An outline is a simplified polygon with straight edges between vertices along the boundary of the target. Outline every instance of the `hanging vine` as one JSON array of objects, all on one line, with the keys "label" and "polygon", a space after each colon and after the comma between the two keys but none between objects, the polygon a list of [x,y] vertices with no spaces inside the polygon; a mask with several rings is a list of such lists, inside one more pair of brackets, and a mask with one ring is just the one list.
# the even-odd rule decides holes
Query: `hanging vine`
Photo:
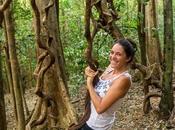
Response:
[{"label": "hanging vine", "polygon": [[3,11],[5,11],[5,9],[7,9],[12,1],[13,0],[6,0],[6,2],[5,0],[1,6],[0,4],[0,27],[2,27],[2,23],[4,18]]},{"label": "hanging vine", "polygon": [[[123,36],[118,28],[114,23],[118,18],[116,13],[114,9],[113,2],[112,0],[106,1],[108,0],[86,0],[85,19],[85,37],[87,41],[87,47],[85,50],[85,56],[87,63],[90,67],[92,69],[95,71],[99,70],[98,69],[98,63],[96,59],[94,58],[92,53],[93,51],[93,41],[95,37],[95,36],[101,28],[102,29],[106,31],[106,32],[111,34],[113,37],[118,38],[118,39],[123,37]],[[88,119],[90,115],[90,98],[88,90],[86,95],[85,102],[85,111],[83,116],[80,120],[78,124],[74,124],[68,129],[71,130],[76,130],[80,128]],[[92,12],[92,8],[95,7],[97,10],[99,14],[99,18],[98,19],[94,19]],[[93,83],[95,85],[98,81],[98,76],[99,75],[95,76]],[[92,24],[93,28],[91,32],[91,19],[92,20]]]},{"label": "hanging vine", "polygon": [[[93,40],[100,29],[102,29],[108,33],[115,39],[125,38],[124,37],[120,30],[115,23],[115,21],[119,20],[118,14],[116,12],[114,7],[113,0],[86,0],[85,27],[85,35],[88,45],[85,51],[85,54],[86,60],[91,69],[95,70],[95,72],[98,68],[98,62],[92,57],[93,41]],[[156,65],[152,65],[147,67],[136,62],[137,60],[135,59],[131,66],[133,70],[134,69],[137,69],[142,73],[144,78],[143,81],[143,85],[145,89],[151,87],[149,86],[153,86],[159,90],[156,92],[145,92],[144,105],[143,106],[144,113],[148,113],[151,107],[149,102],[151,97],[161,97],[161,87],[160,80],[162,79],[155,79],[153,73],[153,71],[158,68],[157,67]],[[73,125],[68,129],[71,130],[75,130],[81,127],[86,121],[89,117],[90,113],[90,98],[88,92],[87,93],[85,103],[85,112],[83,116],[77,125]],[[95,7],[99,15],[98,19],[93,18],[92,9],[94,7]],[[136,44],[133,40],[126,38],[134,47],[136,50]],[[94,83],[94,84],[97,82],[98,78],[95,78]],[[89,25],[92,25],[92,32],[91,31],[91,26]],[[159,67],[158,70],[159,68],[161,72],[161,70]],[[91,23],[92,20],[92,24]]]},{"label": "hanging vine", "polygon": [[[38,48],[43,50],[42,51],[38,58],[37,63],[36,70],[35,68],[34,74],[36,77],[36,82],[37,80],[35,92],[38,96],[39,98],[39,102],[36,106],[31,118],[26,127],[29,130],[33,127],[35,127],[42,124],[46,121],[48,115],[54,119],[57,115],[53,115],[52,113],[52,109],[53,109],[55,105],[55,101],[43,90],[44,84],[44,77],[49,68],[55,63],[55,57],[53,53],[53,50],[50,49],[52,42],[53,38],[52,37],[50,34],[48,27],[48,16],[49,10],[54,4],[53,0],[50,0],[48,4],[44,9],[45,16],[43,18],[41,22],[40,18],[40,14],[35,0],[31,0],[31,4],[35,15],[35,25],[36,41]],[[45,38],[46,43],[44,43],[44,39],[42,42],[40,35],[41,37],[41,27],[43,24],[44,30],[43,30],[46,34]],[[51,107],[50,111],[48,111],[49,107]],[[45,62],[46,60],[50,62]],[[37,115],[38,113],[39,111],[39,115]],[[50,114],[47,113],[50,112]]]}]

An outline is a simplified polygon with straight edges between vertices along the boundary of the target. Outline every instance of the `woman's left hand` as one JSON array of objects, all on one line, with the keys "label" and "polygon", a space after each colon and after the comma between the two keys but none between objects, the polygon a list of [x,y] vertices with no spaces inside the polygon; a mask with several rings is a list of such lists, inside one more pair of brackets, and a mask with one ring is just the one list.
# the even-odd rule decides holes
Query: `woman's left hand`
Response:
[{"label": "woman's left hand", "polygon": [[98,74],[98,71],[94,72],[96,71],[92,70],[89,66],[85,68],[85,74],[87,77],[87,87],[93,86],[93,81],[94,77]]}]

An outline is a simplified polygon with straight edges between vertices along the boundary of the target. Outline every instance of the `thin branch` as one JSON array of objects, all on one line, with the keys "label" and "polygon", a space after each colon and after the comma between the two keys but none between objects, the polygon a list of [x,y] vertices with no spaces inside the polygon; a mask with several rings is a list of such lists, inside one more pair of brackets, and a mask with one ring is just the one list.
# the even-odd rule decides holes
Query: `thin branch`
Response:
[{"label": "thin branch", "polygon": [[6,0],[0,7],[0,12],[2,12],[6,9],[7,9],[10,4],[12,1],[13,0]]}]

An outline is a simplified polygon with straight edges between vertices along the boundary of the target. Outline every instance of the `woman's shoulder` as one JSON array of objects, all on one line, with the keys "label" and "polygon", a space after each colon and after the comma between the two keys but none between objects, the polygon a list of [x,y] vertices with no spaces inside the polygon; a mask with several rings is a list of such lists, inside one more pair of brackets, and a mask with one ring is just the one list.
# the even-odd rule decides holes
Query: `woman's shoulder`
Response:
[{"label": "woman's shoulder", "polygon": [[125,73],[123,73],[124,76],[129,78],[131,81],[132,76],[131,75],[127,70]]},{"label": "woman's shoulder", "polygon": [[130,80],[131,82],[131,74],[127,71],[124,72],[114,77],[113,80],[119,79],[123,78],[121,79],[125,79],[125,78]]},{"label": "woman's shoulder", "polygon": [[123,76],[119,76],[121,77],[116,80],[112,82],[114,83],[111,84],[110,91],[112,91],[116,93],[116,92],[119,93],[120,97],[121,98],[125,96],[125,95],[128,91],[131,85],[131,81],[130,78],[127,77],[127,76],[121,75]]},{"label": "woman's shoulder", "polygon": [[122,86],[120,87],[125,86],[127,88],[128,86],[129,88],[132,82],[131,81],[131,75],[127,72],[122,74],[116,79],[118,80],[114,80],[112,84],[115,84],[113,85],[117,87]]}]

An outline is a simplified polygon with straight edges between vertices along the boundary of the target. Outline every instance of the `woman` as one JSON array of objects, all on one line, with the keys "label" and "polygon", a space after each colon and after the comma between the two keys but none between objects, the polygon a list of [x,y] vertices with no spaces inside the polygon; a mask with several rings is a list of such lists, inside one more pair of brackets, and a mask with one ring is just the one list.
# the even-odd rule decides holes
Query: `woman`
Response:
[{"label": "woman", "polygon": [[134,56],[134,49],[128,40],[124,39],[119,39],[114,45],[111,50],[109,58],[110,60],[110,64],[102,75],[100,76],[99,81],[95,86],[94,88],[93,84],[93,80],[95,76],[98,72],[94,72],[89,66],[85,70],[85,74],[87,77],[87,88],[89,92],[91,100],[91,112],[90,117],[86,123],[81,129],[82,130],[110,130],[113,124],[114,124],[115,116],[115,112],[120,105],[123,98],[128,91],[131,85],[131,76],[128,72],[129,64],[132,60]]}]

